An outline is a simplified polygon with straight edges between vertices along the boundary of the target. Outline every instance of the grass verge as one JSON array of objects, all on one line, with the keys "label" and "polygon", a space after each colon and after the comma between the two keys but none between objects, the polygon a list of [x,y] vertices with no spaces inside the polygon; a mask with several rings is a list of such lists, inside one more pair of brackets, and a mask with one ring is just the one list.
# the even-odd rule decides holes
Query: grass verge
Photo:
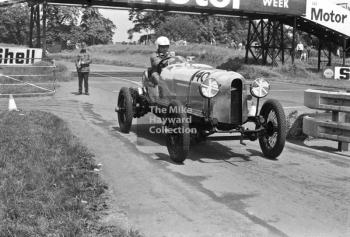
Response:
[{"label": "grass verge", "polygon": [[93,156],[71,133],[66,124],[59,118],[49,113],[39,111],[23,112],[22,114],[15,112],[5,112],[0,114],[0,236],[118,236],[133,237],[140,236],[137,231],[126,231],[114,226],[103,226],[99,221],[101,212],[106,208],[106,194],[104,194],[107,187],[100,179],[97,173],[93,171],[95,167]]}]

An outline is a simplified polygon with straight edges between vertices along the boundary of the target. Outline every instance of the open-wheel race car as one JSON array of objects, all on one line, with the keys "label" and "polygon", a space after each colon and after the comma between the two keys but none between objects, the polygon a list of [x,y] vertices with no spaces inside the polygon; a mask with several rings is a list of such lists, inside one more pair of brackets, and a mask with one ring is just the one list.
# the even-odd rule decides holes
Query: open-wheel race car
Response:
[{"label": "open-wheel race car", "polygon": [[[235,72],[217,69],[207,65],[191,63],[180,56],[173,56],[162,60],[158,68],[161,78],[159,83],[155,84],[150,75],[150,69],[146,70],[142,77],[142,86],[138,88],[130,88],[124,87],[120,89],[116,110],[121,132],[129,134],[133,118],[139,118],[150,112],[161,118],[163,131],[166,136],[166,143],[170,156],[173,161],[181,163],[186,159],[189,151],[191,139],[201,140],[215,133],[238,134],[231,139],[244,140],[249,140],[253,141],[258,139],[264,156],[270,159],[275,159],[280,155],[285,145],[286,131],[286,120],[282,106],[278,101],[271,99],[264,101],[259,113],[259,101],[269,93],[270,86],[268,82],[261,77],[249,83],[239,74]],[[252,102],[254,96],[256,100],[256,107]],[[248,128],[247,124],[254,125]]]}]

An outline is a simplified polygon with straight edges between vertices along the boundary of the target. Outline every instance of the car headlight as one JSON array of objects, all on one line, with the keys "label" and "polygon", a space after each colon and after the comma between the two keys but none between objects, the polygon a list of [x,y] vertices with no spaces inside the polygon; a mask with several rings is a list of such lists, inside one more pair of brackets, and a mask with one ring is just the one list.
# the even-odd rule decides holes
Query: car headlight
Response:
[{"label": "car headlight", "polygon": [[255,80],[254,81],[250,87],[250,91],[252,95],[253,96],[258,98],[262,98],[266,96],[269,92],[270,88],[270,84],[263,78],[259,78]]},{"label": "car headlight", "polygon": [[211,78],[207,78],[200,84],[199,89],[200,93],[203,97],[208,98],[212,98],[216,96],[218,94],[219,90],[219,85],[217,81],[215,79]]}]

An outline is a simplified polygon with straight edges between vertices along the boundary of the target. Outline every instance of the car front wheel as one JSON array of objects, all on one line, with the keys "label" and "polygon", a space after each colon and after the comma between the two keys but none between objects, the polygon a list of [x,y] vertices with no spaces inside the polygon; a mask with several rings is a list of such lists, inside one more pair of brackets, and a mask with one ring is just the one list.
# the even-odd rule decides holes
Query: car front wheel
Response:
[{"label": "car front wheel", "polygon": [[189,125],[186,112],[182,104],[178,101],[172,101],[168,107],[166,121],[165,119],[165,124],[167,132],[166,136],[166,143],[167,147],[171,160],[177,163],[182,163],[186,158],[188,154],[190,145],[190,140]]},{"label": "car front wheel", "polygon": [[131,128],[133,116],[133,100],[129,88],[125,87],[122,87],[119,93],[118,100],[118,106],[117,110],[118,114],[118,120],[121,132],[125,133],[129,133],[129,132]]},{"label": "car front wheel", "polygon": [[263,126],[265,129],[264,133],[259,137],[259,142],[264,156],[270,159],[274,159],[278,157],[281,153],[284,147],[286,138],[286,120],[283,108],[279,102],[275,100],[267,100],[263,105],[261,109],[260,114],[265,120]]}]

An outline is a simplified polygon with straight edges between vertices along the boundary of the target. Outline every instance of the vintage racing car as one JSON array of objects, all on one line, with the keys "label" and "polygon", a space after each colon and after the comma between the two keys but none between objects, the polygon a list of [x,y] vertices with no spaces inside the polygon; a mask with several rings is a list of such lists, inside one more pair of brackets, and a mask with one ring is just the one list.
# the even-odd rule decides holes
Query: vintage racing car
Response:
[{"label": "vintage racing car", "polygon": [[[216,69],[208,65],[192,63],[180,56],[172,56],[161,61],[158,68],[161,78],[156,86],[150,76],[150,69],[145,71],[142,78],[142,88],[130,88],[124,87],[120,89],[116,110],[121,133],[129,133],[133,118],[138,118],[150,112],[161,118],[166,138],[166,143],[171,159],[176,162],[183,162],[188,155],[191,139],[199,140],[204,139],[214,133],[238,134],[237,138],[241,141],[247,139],[253,141],[258,139],[263,153],[267,158],[274,159],[280,155],[285,145],[286,131],[286,121],[284,111],[280,103],[274,99],[265,100],[258,114],[259,101],[269,93],[270,85],[265,79],[259,78],[249,83],[237,72]],[[253,97],[257,98],[256,106],[252,105]],[[248,123],[254,125],[247,128]]]}]

